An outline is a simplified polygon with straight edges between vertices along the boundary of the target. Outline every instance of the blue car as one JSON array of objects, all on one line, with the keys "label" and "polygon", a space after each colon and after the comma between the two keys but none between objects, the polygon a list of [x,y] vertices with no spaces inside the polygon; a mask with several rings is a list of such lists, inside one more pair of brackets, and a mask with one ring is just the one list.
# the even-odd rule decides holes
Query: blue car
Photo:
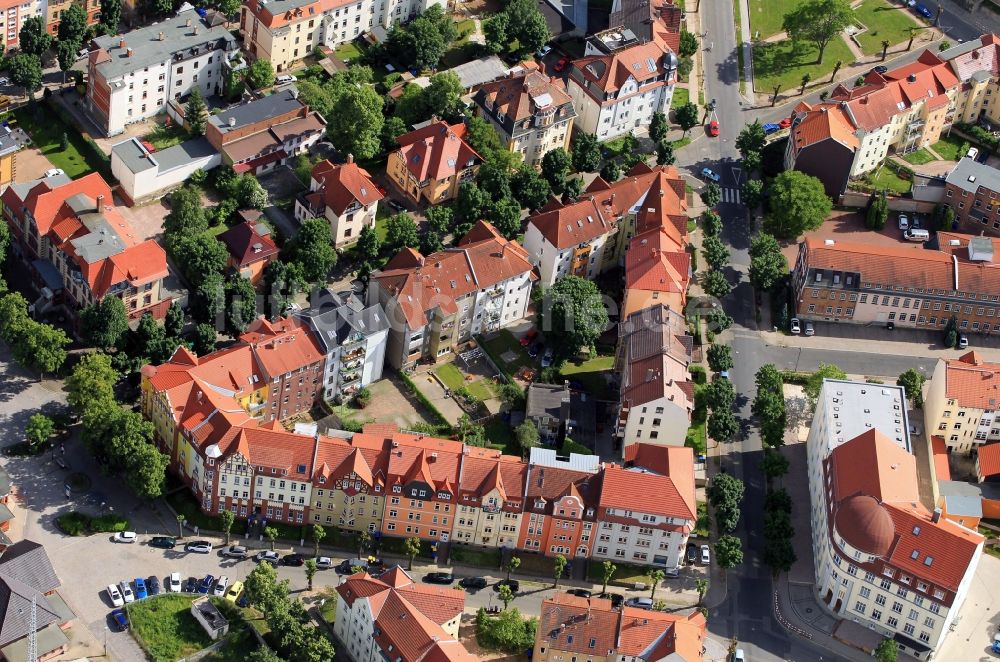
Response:
[{"label": "blue car", "polygon": [[915,7],[916,12],[926,18],[931,19],[932,15],[931,11],[923,4],[917,4]]},{"label": "blue car", "polygon": [[122,609],[116,609],[112,612],[112,616],[120,631],[125,631],[129,629],[129,625],[127,617]]},{"label": "blue car", "polygon": [[148,594],[145,582],[143,578],[136,578],[134,581],[135,593],[136,599],[143,599],[149,596]]},{"label": "blue car", "polygon": [[202,594],[207,594],[211,588],[214,583],[215,579],[212,575],[208,574],[199,584],[198,587],[198,592]]},{"label": "blue car", "polygon": [[763,125],[765,135],[769,135],[780,130],[780,125],[773,123],[767,123]]}]

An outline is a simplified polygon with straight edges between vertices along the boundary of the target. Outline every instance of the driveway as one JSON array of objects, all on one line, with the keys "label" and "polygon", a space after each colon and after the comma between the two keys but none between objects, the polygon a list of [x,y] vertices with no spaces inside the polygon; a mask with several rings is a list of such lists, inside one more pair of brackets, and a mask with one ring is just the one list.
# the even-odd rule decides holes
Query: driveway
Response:
[{"label": "driveway", "polygon": [[962,607],[953,630],[946,637],[942,646],[936,654],[934,659],[946,662],[964,662],[976,660],[995,660],[996,656],[990,652],[990,644],[1000,625],[1000,604],[995,589],[1000,581],[1000,559],[984,553],[979,562],[965,602]]},{"label": "driveway", "polygon": [[22,182],[35,180],[43,177],[46,171],[54,167],[51,163],[42,153],[38,148],[29,147],[17,152],[15,159],[15,181]]}]

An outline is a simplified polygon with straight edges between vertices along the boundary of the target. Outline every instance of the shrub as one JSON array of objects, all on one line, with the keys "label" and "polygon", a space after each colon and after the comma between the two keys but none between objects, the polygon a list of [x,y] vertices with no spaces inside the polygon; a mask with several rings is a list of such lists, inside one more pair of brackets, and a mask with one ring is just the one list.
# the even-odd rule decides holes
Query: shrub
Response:
[{"label": "shrub", "polygon": [[707,376],[705,368],[699,365],[692,365],[688,368],[693,382],[697,384],[704,384],[707,380]]},{"label": "shrub", "polygon": [[118,532],[127,530],[129,523],[127,519],[119,515],[109,514],[90,519],[89,529],[95,533]]},{"label": "shrub", "polygon": [[564,441],[562,447],[562,453],[565,455],[569,455],[570,453],[574,453],[586,455],[592,455],[593,453],[589,448],[567,437]]},{"label": "shrub", "polygon": [[476,638],[479,646],[489,650],[498,650],[510,653],[520,653],[532,647],[534,643],[537,624],[537,618],[523,619],[518,609],[512,608],[503,611],[499,616],[493,617],[487,615],[484,608],[480,608],[477,613],[476,620]]},{"label": "shrub", "polygon": [[72,536],[81,536],[86,535],[89,524],[89,517],[81,513],[73,511],[60,516],[56,520],[57,527],[66,534]]}]

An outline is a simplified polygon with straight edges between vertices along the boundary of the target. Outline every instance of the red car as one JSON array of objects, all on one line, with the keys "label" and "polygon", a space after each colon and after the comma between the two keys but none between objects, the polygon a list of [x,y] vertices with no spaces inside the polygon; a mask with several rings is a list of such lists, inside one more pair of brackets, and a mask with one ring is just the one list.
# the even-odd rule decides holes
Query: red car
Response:
[{"label": "red car", "polygon": [[790,127],[792,120],[789,118],[783,118],[779,123],[779,127],[782,129],[786,129]]},{"label": "red car", "polygon": [[536,329],[530,329],[520,340],[521,346],[526,347],[537,337],[538,333]]},{"label": "red car", "polygon": [[570,61],[569,57],[563,56],[554,66],[554,72],[560,72],[564,70]]},{"label": "red car", "polygon": [[708,126],[708,135],[711,137],[715,137],[719,136],[720,131],[719,126],[719,122],[716,120],[712,120]]}]

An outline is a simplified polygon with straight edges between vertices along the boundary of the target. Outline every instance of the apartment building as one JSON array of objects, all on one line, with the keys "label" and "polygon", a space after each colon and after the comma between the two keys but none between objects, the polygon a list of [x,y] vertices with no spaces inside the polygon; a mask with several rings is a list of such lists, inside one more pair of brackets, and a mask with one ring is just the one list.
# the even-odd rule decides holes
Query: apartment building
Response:
[{"label": "apartment building", "polygon": [[459,481],[458,502],[454,523],[452,542],[488,547],[512,549],[517,545],[523,511],[527,466],[519,457],[506,455],[492,449],[464,447]]},{"label": "apartment building", "polygon": [[951,208],[955,214],[954,222],[960,232],[974,234],[1000,235],[1000,171],[969,158],[962,158],[946,178],[944,197],[942,203]]},{"label": "apartment building", "polygon": [[12,183],[0,196],[4,217],[14,238],[14,251],[25,260],[39,288],[48,288],[45,305],[63,305],[71,315],[109,296],[121,297],[131,320],[148,312],[159,319],[163,317],[172,300],[162,283],[168,274],[166,253],[153,239],[140,241],[133,229],[114,206],[111,189],[98,173],[92,173],[76,180],[60,175],[27,182]]},{"label": "apartment building", "polygon": [[71,5],[76,4],[85,10],[87,17],[87,26],[93,26],[100,22],[101,9],[100,0],[48,0],[42,4],[48,33],[54,36],[58,34],[58,28],[63,14],[68,10]]},{"label": "apartment building", "polygon": [[678,52],[680,27],[684,12],[682,8],[672,0],[613,0],[608,25],[613,27],[620,26],[629,29],[641,43],[652,41],[658,32],[662,39],[669,44],[674,52]]},{"label": "apartment building", "polygon": [[333,49],[372,31],[378,31],[383,37],[394,24],[408,21],[434,5],[445,7],[444,0],[247,0],[241,7],[239,30],[246,50],[252,58],[268,60],[277,72],[284,71],[321,45]]},{"label": "apartment building", "polygon": [[577,114],[576,126],[582,130],[596,135],[600,140],[609,140],[648,126],[654,113],[667,113],[671,104],[678,62],[677,53],[680,32],[667,34],[663,28],[654,28],[652,40],[642,43],[630,29],[618,26],[596,34],[588,39],[584,57],[573,61],[567,84],[567,90]]},{"label": "apartment building", "polygon": [[793,115],[796,119],[790,131],[784,160],[786,169],[794,169],[817,178],[823,183],[826,194],[836,201],[843,194],[852,175],[855,159],[861,143],[855,131],[846,106],[839,103],[822,103],[814,105],[801,101],[796,107]]},{"label": "apartment building", "polygon": [[338,248],[355,243],[365,227],[374,227],[378,204],[385,197],[367,171],[356,164],[352,155],[348,155],[346,163],[336,165],[327,160],[321,161],[312,168],[309,192],[296,198],[294,216],[300,223],[307,218],[324,218],[330,223],[332,243]]},{"label": "apartment building", "polygon": [[[549,287],[562,277],[572,275],[592,279],[608,269],[622,265],[627,259],[626,254],[636,234],[655,230],[664,232],[663,248],[683,255],[687,242],[687,207],[684,183],[674,166],[658,166],[652,169],[641,162],[620,181],[610,184],[599,178],[594,180],[579,200],[565,203],[554,200],[528,218],[523,244],[533,265],[537,268],[542,286]],[[685,265],[686,255],[669,258],[681,268],[662,289],[676,289],[675,284],[683,279],[682,293],[686,286],[689,268]]]},{"label": "apartment building", "polygon": [[687,616],[639,609],[634,607],[613,608],[609,599],[595,597],[587,598],[559,592],[543,600],[531,659],[540,662],[557,662],[574,658],[591,662],[660,662],[699,662],[704,659],[704,641],[707,634],[706,617],[698,610]]},{"label": "apartment building", "polygon": [[525,250],[515,242],[507,240],[485,221],[479,221],[456,246],[425,257],[413,249],[404,249],[387,263],[383,269],[372,274],[368,286],[368,305],[382,305],[390,321],[389,339],[386,348],[386,361],[397,369],[413,366],[419,359],[435,359],[452,352],[475,334],[491,332],[521,319],[527,312],[534,275]]},{"label": "apartment building", "polygon": [[362,443],[348,445],[340,443],[320,443],[316,458],[313,482],[311,515],[312,523],[324,526],[332,526],[345,531],[374,533],[379,531],[384,510],[387,455],[379,445]]},{"label": "apartment building", "polygon": [[227,267],[257,286],[262,282],[266,266],[278,257],[279,249],[272,238],[270,229],[265,222],[260,220],[261,212],[239,212],[246,220],[233,226],[216,237],[225,245],[228,252]]},{"label": "apartment building", "polygon": [[941,59],[947,62],[962,84],[961,92],[957,99],[955,121],[973,123],[981,119],[987,119],[993,122],[1000,122],[1000,49],[1000,36],[987,33],[977,39],[956,45],[938,54]]},{"label": "apartment building", "polygon": [[956,359],[939,359],[926,390],[924,402],[925,429],[931,434],[940,435],[949,451],[965,453],[976,451],[984,445],[1000,441],[1000,419],[997,415],[1000,399],[1000,364],[987,362],[976,351],[971,351]]},{"label": "apartment building", "polygon": [[461,123],[450,125],[443,121],[434,121],[424,127],[397,137],[400,148],[388,155],[387,174],[390,181],[415,204],[437,204],[457,198],[459,188],[462,183],[474,180],[483,159],[464,140],[466,126]]},{"label": "apartment building", "polygon": [[381,531],[383,535],[403,537],[418,537],[432,541],[449,542],[454,525],[458,485],[463,449],[463,444],[457,441],[427,438],[420,435],[399,435],[393,435],[390,445],[386,476],[387,503],[383,516]]},{"label": "apartment building", "polygon": [[333,630],[344,646],[342,650],[354,662],[381,662],[388,660],[403,662],[437,661],[442,662],[474,662],[480,658],[469,653],[458,640],[458,630],[465,603],[465,593],[459,589],[415,583],[403,569],[397,566],[377,580],[362,572],[346,578],[337,588],[337,613]]},{"label": "apartment building", "polygon": [[665,305],[674,310],[685,310],[687,289],[691,276],[691,258],[689,253],[682,248],[686,246],[686,237],[674,225],[666,224],[636,235],[630,240],[625,261],[625,294],[622,306],[622,315],[627,316],[651,306]]},{"label": "apartment building", "polygon": [[325,366],[323,378],[322,397],[329,402],[347,402],[361,389],[381,379],[385,356],[385,348],[389,331],[389,320],[380,305],[365,306],[363,301],[350,292],[331,294],[318,304],[298,315],[310,328],[317,342],[325,353]]},{"label": "apartment building", "polygon": [[231,57],[238,51],[238,45],[234,36],[222,26],[212,27],[193,10],[187,10],[157,23],[117,36],[104,35],[93,40],[87,62],[88,82],[85,107],[96,124],[108,136],[121,134],[126,126],[153,116],[164,110],[170,100],[185,99],[196,86],[206,98],[221,93]]},{"label": "apartment building", "polygon": [[[628,447],[627,458],[631,458],[631,467],[606,466],[603,470],[598,519],[600,523],[593,549],[593,558],[675,569],[681,565],[689,536],[694,527],[697,511],[695,497],[694,458],[692,448],[633,444]],[[657,466],[663,473],[650,469],[648,465]]]},{"label": "apartment building", "polygon": [[233,167],[235,172],[260,175],[286,164],[296,156],[304,153],[319,140],[325,131],[326,121],[298,99],[298,92],[293,88],[286,88],[275,93],[208,117],[205,136],[209,142],[222,156],[222,162]]},{"label": "apartment building", "polygon": [[895,641],[901,651],[919,659],[929,659],[941,644],[965,599],[985,540],[979,534],[941,516],[941,510],[929,511],[920,501],[915,460],[908,435],[905,394],[900,387],[826,379],[822,388],[807,443],[813,545],[817,598],[822,608],[839,618],[849,619]]},{"label": "apartment building", "polygon": [[943,330],[953,316],[961,333],[984,333],[1000,330],[998,315],[1000,296],[1000,273],[994,261],[994,246],[989,238],[942,233],[939,239],[940,251],[919,247],[887,247],[837,240],[807,239],[800,244],[792,279],[796,313],[799,318],[865,324],[885,324],[891,321],[895,326]]},{"label": "apartment building", "polygon": [[576,112],[562,78],[551,78],[539,71],[514,68],[505,78],[483,85],[473,97],[479,115],[487,119],[497,132],[503,145],[513,152],[520,153],[528,165],[539,166],[545,153],[560,148],[568,151]]},{"label": "apartment building", "polygon": [[25,20],[34,17],[40,17],[45,21],[47,9],[47,0],[30,0],[26,2],[21,0],[4,0],[0,5],[0,12],[4,14],[6,26],[3,53],[19,49],[19,34]]},{"label": "apartment building", "polygon": [[694,405],[694,386],[688,370],[693,348],[693,340],[687,331],[687,325],[682,313],[661,304],[632,313],[619,326],[619,340],[616,358],[616,373],[622,376],[616,435],[625,452],[634,443],[676,446],[684,445]]}]

